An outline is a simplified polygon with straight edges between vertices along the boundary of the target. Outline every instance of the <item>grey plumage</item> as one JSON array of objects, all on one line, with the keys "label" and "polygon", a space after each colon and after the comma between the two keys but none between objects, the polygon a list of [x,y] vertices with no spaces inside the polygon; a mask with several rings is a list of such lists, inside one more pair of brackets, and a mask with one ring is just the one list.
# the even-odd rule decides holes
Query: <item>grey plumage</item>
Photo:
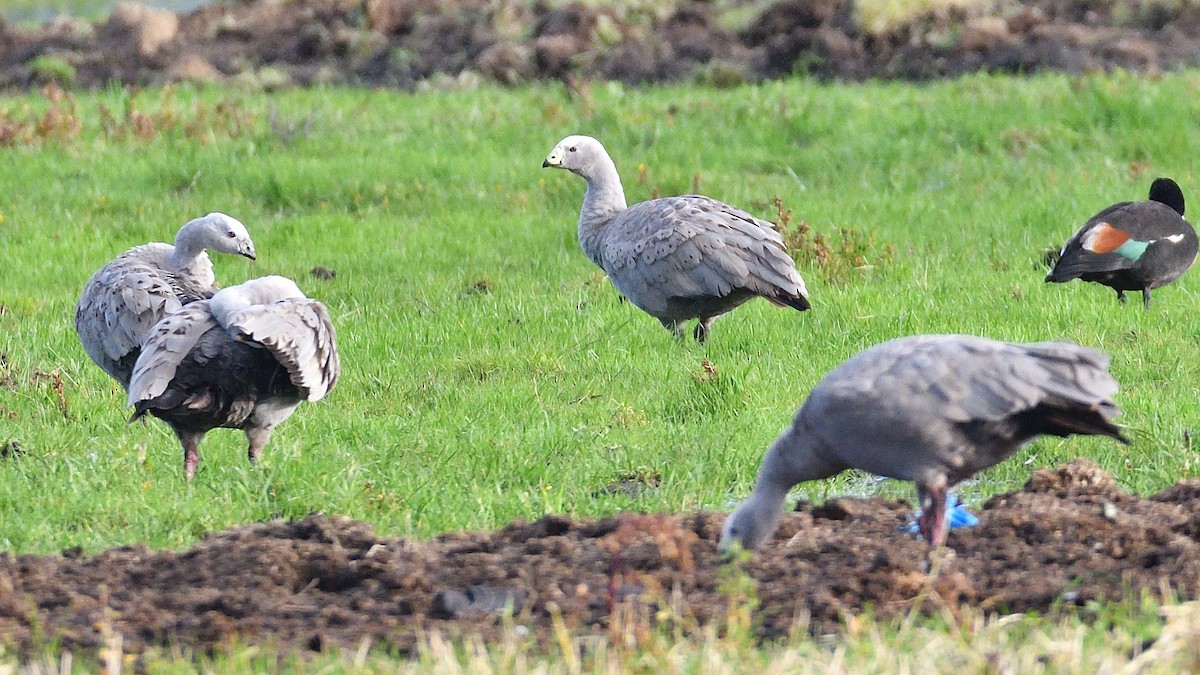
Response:
[{"label": "grey plumage", "polygon": [[158,322],[145,342],[129,383],[129,404],[135,408],[133,420],[150,413],[172,426],[184,449],[186,477],[191,480],[199,461],[198,445],[208,431],[217,427],[244,429],[249,443],[248,458],[255,463],[275,427],[289,417],[303,400],[318,401],[334,388],[340,372],[335,331],[324,304],[305,297],[292,280],[271,275],[221,290],[210,299],[193,302]]},{"label": "grey plumage", "polygon": [[178,232],[174,244],[150,243],[129,249],[97,271],[87,282],[76,306],[75,325],[78,336],[89,357],[127,390],[132,369],[145,337],[159,320],[191,302],[210,297],[218,290],[210,259],[204,249],[255,258],[254,245],[244,225],[228,215],[214,212],[186,223]]},{"label": "grey plumage", "polygon": [[614,163],[598,140],[584,136],[570,136],[559,142],[544,161],[543,166],[569,170],[584,178],[588,185],[579,220],[578,239],[586,255],[604,270],[620,293],[678,335],[682,333],[684,323],[693,318],[700,319],[694,333],[698,340],[705,339],[715,318],[758,295],[777,305],[804,311],[810,307],[804,282],[784,248],[783,240],[772,224],[722,202],[698,194],[648,200],[627,208],[624,193]]},{"label": "grey plumage", "polygon": [[1119,386],[1108,373],[1109,357],[1100,351],[1066,342],[1015,344],[962,335],[926,335],[896,339],[867,349],[835,368],[815,387],[787,430],[772,444],[762,463],[754,492],[726,521],[721,541],[723,548],[736,543],[748,548],[758,547],[776,528],[787,491],[798,482],[829,477],[851,467],[916,484],[923,512],[919,525],[924,536],[936,547],[946,538],[945,497],[952,486],[981,470],[996,465],[1037,435],[1101,434],[1126,442],[1110,419],[1119,413],[1112,398]]}]

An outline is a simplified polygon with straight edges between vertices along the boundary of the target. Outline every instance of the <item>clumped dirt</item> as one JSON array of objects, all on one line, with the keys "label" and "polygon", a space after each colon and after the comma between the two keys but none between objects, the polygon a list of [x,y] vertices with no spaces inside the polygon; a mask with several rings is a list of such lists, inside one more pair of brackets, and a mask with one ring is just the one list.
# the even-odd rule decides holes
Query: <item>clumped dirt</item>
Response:
[{"label": "clumped dirt", "polygon": [[736,4],[684,0],[619,8],[580,3],[563,5],[475,0],[229,0],[180,15],[129,4],[98,24],[64,18],[27,31],[0,24],[0,87],[25,87],[48,82],[98,88],[112,82],[140,85],[179,81],[229,81],[260,88],[330,83],[411,88],[424,81],[480,77],[510,84],[557,77],[575,87],[592,78],[637,83],[695,79],[722,86],[798,73],[837,79],[900,78],[921,80],[979,71],[1004,72],[1126,70],[1149,74],[1200,63],[1200,6],[1196,3],[1132,0],[1097,3],[1072,0],[999,0],[968,9],[944,9],[884,27],[863,28],[850,0],[779,0],[745,20],[733,16],[755,11]]},{"label": "clumped dirt", "polygon": [[[339,517],[311,516],[299,521],[258,523],[213,534],[186,553],[158,552],[134,544],[84,558],[76,550],[48,556],[0,554],[0,633],[23,650],[50,639],[73,650],[94,650],[120,634],[124,650],[135,653],[157,644],[208,653],[236,640],[286,651],[357,647],[368,636],[374,646],[413,651],[423,630],[497,638],[509,607],[513,624],[549,646],[555,613],[576,633],[606,634],[615,617],[669,617],[686,629],[727,620],[730,603],[730,566],[722,564],[715,544],[724,515],[704,512],[684,515],[625,514],[596,521],[549,517],[530,523],[515,523],[493,533],[453,533],[425,542],[380,537],[366,524]],[[900,529],[912,510],[906,502],[874,499],[837,499],[821,505],[803,504],[786,517],[774,540],[741,566],[756,583],[756,630],[764,639],[788,634],[797,616],[809,615],[808,631],[837,632],[847,615],[869,608],[883,618],[917,610],[956,613],[965,607],[994,612],[1061,611],[1099,599],[1124,599],[1142,591],[1200,597],[1200,479],[1185,481],[1146,499],[1126,493],[1093,464],[1083,459],[1057,469],[1038,471],[1022,490],[990,499],[981,510],[978,527],[953,531],[932,576],[928,546]]]}]

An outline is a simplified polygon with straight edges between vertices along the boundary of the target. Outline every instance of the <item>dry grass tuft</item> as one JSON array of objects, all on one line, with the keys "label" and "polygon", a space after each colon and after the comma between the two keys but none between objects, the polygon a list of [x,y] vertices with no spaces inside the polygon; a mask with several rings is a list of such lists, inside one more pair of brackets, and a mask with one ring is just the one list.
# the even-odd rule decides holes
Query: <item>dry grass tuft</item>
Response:
[{"label": "dry grass tuft", "polygon": [[204,145],[214,140],[237,138],[250,133],[255,127],[252,118],[240,105],[228,99],[212,104],[197,100],[189,104],[176,100],[176,89],[169,87],[160,89],[157,102],[147,104],[138,91],[124,99],[122,109],[116,113],[100,103],[93,109],[81,110],[73,94],[52,83],[42,87],[41,94],[45,101],[43,106],[24,104],[12,109],[0,108],[0,147],[34,146],[48,144],[67,145],[82,134],[87,136],[96,131],[110,139],[133,139],[149,141],[168,135],[181,136]]},{"label": "dry grass tuft", "polygon": [[803,220],[793,221],[793,213],[778,196],[773,201],[776,211],[775,226],[784,238],[786,248],[801,270],[817,269],[830,283],[843,284],[849,281],[854,270],[868,269],[879,264],[888,263],[894,259],[895,247],[889,243],[880,248],[873,233],[867,234],[855,228],[845,227],[838,229],[836,235],[828,236],[814,230]]}]

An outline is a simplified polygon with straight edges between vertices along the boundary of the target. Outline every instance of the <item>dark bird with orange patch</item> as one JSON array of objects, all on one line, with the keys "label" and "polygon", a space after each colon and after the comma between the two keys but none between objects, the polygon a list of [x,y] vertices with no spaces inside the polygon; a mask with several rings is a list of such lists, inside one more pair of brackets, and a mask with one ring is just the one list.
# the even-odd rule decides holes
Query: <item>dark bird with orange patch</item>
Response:
[{"label": "dark bird with orange patch", "polygon": [[1065,282],[1076,278],[1102,284],[1115,290],[1120,301],[1125,302],[1125,291],[1141,291],[1145,308],[1150,309],[1151,290],[1173,282],[1191,267],[1197,256],[1198,242],[1194,229],[1184,218],[1185,201],[1180,187],[1171,178],[1158,178],[1151,185],[1148,200],[1115,204],[1095,215],[1067,241],[1055,266],[1045,278],[1046,282]]}]

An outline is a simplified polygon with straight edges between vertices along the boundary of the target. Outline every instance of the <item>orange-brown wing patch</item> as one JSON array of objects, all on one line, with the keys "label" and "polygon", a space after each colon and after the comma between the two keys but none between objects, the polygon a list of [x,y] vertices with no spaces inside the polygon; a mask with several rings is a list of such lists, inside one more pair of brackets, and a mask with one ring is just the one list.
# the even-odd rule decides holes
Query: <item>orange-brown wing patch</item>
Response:
[{"label": "orange-brown wing patch", "polygon": [[1129,234],[1102,221],[1085,235],[1081,244],[1083,249],[1099,254],[1111,253],[1127,242],[1130,238]]}]

